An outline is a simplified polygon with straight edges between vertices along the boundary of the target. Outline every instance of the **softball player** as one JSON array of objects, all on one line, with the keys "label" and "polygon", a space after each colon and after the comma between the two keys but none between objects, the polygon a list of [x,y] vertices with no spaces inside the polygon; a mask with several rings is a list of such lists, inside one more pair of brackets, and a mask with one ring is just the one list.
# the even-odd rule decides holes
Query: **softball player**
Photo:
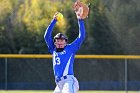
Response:
[{"label": "softball player", "polygon": [[77,79],[74,77],[73,66],[74,61],[74,57],[77,51],[80,47],[82,43],[85,38],[85,30],[84,23],[83,19],[82,19],[77,15],[78,22],[79,26],[79,35],[71,44],[67,44],[68,39],[64,34],[60,33],[58,33],[52,40],[52,31],[57,21],[57,18],[55,14],[54,17],[50,24],[46,30],[44,35],[45,41],[48,47],[49,51],[53,56],[53,67],[55,79],[56,85],[56,89],[55,87],[54,93],[77,93],[77,92],[79,89],[79,85]]}]

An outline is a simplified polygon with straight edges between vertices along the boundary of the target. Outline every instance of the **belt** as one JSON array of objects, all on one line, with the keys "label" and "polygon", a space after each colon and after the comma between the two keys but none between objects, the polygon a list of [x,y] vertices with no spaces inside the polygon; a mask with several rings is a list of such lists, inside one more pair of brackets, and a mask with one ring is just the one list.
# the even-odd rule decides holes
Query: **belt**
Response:
[{"label": "belt", "polygon": [[66,76],[62,76],[64,77],[59,77],[61,78],[57,77],[55,78],[56,82],[60,82],[59,81],[69,78]]}]

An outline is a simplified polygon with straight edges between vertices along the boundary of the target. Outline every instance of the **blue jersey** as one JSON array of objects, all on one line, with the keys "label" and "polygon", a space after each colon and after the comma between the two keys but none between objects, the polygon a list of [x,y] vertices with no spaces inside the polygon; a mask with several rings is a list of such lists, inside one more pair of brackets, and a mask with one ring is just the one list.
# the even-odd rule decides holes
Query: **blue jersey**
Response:
[{"label": "blue jersey", "polygon": [[53,56],[53,68],[55,77],[60,77],[68,75],[74,75],[73,68],[74,59],[76,51],[79,49],[82,43],[85,38],[85,32],[84,21],[82,19],[78,19],[79,29],[79,34],[77,38],[70,44],[67,44],[64,49],[64,50],[60,52],[56,52],[56,50],[52,37],[52,31],[57,21],[58,20],[53,19],[52,21],[46,30],[45,34],[44,35],[45,41],[48,47],[49,51]]}]

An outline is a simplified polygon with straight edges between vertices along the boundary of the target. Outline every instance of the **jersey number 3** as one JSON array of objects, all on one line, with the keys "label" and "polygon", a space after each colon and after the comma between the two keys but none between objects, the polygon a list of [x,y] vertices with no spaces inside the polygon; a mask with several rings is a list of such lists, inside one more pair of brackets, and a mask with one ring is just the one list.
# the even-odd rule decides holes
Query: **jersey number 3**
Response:
[{"label": "jersey number 3", "polygon": [[61,61],[60,63],[60,59],[61,58],[57,57],[55,59],[54,65],[60,65]]}]

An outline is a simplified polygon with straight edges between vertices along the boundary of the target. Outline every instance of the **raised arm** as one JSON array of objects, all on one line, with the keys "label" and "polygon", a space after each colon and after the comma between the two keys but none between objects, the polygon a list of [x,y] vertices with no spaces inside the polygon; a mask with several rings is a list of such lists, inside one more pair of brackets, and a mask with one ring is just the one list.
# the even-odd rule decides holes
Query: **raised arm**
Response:
[{"label": "raised arm", "polygon": [[70,44],[75,47],[73,48],[75,52],[76,51],[80,48],[80,47],[85,38],[85,31],[84,20],[82,19],[78,19],[79,30],[79,34],[77,38]]},{"label": "raised arm", "polygon": [[52,53],[55,46],[54,45],[52,37],[52,32],[55,25],[57,21],[56,19],[53,19],[48,27],[45,32],[44,37],[46,43],[48,47],[49,52]]},{"label": "raised arm", "polygon": [[85,38],[85,30],[84,23],[84,19],[87,18],[87,17],[89,13],[89,7],[85,4],[81,2],[79,1],[81,0],[78,0],[74,3],[73,8],[74,10],[78,20],[79,28],[79,34],[77,38],[75,39],[77,40],[75,40],[70,44],[75,47],[72,47],[72,51],[73,49],[75,53],[80,47]]}]

